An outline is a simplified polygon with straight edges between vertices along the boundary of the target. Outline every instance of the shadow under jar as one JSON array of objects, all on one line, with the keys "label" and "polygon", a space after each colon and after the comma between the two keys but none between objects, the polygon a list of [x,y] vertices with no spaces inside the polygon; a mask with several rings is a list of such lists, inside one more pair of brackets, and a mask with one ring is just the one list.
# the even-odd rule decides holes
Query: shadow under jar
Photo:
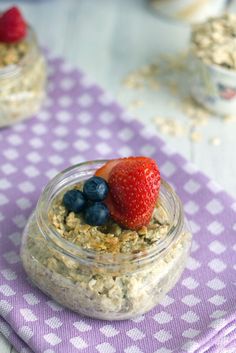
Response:
[{"label": "shadow under jar", "polygon": [[64,306],[83,315],[104,320],[124,320],[140,315],[150,310],[159,303],[165,294],[174,287],[184,269],[191,245],[191,234],[187,229],[180,200],[168,184],[162,180],[159,199],[159,206],[166,212],[170,225],[166,234],[158,239],[149,250],[132,253],[109,253],[83,248],[63,238],[49,220],[49,213],[54,201],[67,190],[91,177],[97,169],[107,161],[91,161],[74,166],[64,171],[51,180],[43,192],[39,200],[35,211],[30,218],[23,233],[21,249],[21,257],[25,270],[32,282],[45,293]]},{"label": "shadow under jar", "polygon": [[[19,50],[19,60],[14,60],[8,64],[0,65],[0,127],[7,126],[29,117],[36,113],[38,111],[45,96],[46,78],[46,66],[43,54],[38,45],[36,36],[32,28],[28,26],[28,32],[26,37],[17,47]],[[5,48],[8,58],[14,59],[17,54],[13,49],[14,44],[10,44],[0,43],[0,46]],[[27,48],[26,52],[22,56],[21,48]]]}]

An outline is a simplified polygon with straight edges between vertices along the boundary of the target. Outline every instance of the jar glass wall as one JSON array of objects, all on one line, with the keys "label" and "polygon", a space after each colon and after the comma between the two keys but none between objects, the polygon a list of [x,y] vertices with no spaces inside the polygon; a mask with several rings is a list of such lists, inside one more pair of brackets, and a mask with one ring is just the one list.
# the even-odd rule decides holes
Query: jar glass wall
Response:
[{"label": "jar glass wall", "polygon": [[19,44],[10,44],[0,43],[1,50],[5,50],[5,61],[0,66],[0,127],[7,126],[29,117],[36,113],[39,109],[45,96],[46,76],[46,66],[43,54],[38,45],[35,34],[32,28],[28,27],[28,33],[26,38]]},{"label": "jar glass wall", "polygon": [[24,268],[31,280],[44,292],[61,304],[79,313],[90,317],[108,320],[117,320],[128,319],[147,312],[160,302],[164,295],[175,285],[184,269],[191,245],[191,235],[187,228],[183,213],[181,202],[170,186],[166,182],[162,181],[159,200],[160,204],[168,215],[171,225],[165,237],[160,239],[150,250],[137,253],[120,253],[116,254],[100,252],[82,248],[68,241],[59,234],[49,221],[48,214],[52,203],[59,194],[74,185],[91,177],[94,173],[106,161],[95,161],[74,166],[61,173],[50,182],[42,194],[35,211],[29,220],[23,235],[21,250],[21,256]]}]

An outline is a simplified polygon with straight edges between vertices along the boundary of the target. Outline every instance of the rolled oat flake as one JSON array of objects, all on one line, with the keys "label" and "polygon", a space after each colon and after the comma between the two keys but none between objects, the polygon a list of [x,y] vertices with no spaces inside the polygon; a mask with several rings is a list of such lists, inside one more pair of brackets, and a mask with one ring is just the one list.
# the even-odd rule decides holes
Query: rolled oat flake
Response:
[{"label": "rolled oat flake", "polygon": [[219,17],[211,18],[207,21],[203,23],[199,24],[193,26],[191,41],[191,48],[194,53],[207,64],[211,64],[221,66],[228,69],[235,70],[236,68],[236,15],[231,13],[227,13]]}]

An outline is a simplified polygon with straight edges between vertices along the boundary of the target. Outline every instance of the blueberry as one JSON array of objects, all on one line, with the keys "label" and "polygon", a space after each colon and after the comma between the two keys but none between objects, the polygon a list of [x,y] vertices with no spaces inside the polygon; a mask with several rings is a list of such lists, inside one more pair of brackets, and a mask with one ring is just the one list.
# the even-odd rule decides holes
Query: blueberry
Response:
[{"label": "blueberry", "polygon": [[63,203],[67,210],[73,212],[78,213],[83,210],[86,204],[86,199],[84,195],[81,191],[74,189],[66,192],[63,197]]},{"label": "blueberry", "polygon": [[100,202],[96,202],[92,204],[92,205],[85,209],[84,217],[87,224],[88,224],[92,226],[97,226],[104,225],[107,221],[109,217],[109,211],[107,207],[104,203]]},{"label": "blueberry", "polygon": [[107,182],[103,179],[104,178],[94,176],[87,180],[84,185],[83,191],[85,195],[89,200],[94,201],[101,201],[105,199],[108,193],[109,189]]}]

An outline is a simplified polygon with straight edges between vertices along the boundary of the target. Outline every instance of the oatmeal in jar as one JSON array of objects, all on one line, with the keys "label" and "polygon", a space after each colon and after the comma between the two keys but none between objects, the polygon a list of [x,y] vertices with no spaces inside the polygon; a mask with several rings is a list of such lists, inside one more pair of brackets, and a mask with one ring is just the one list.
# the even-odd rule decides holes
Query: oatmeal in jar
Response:
[{"label": "oatmeal in jar", "polygon": [[236,70],[236,52],[235,54],[236,46],[236,15],[233,13],[226,13],[219,17],[215,17],[211,18],[207,21],[197,25],[193,26],[191,38],[191,49],[196,56],[204,62],[209,65],[217,65],[223,68],[231,70]]},{"label": "oatmeal in jar", "polygon": [[193,26],[191,37],[191,46],[189,54],[189,65],[190,69],[189,82],[189,88],[193,99],[215,114],[225,116],[235,114],[236,104],[236,83],[235,85],[236,73],[236,15],[232,13],[226,13],[219,17],[214,17],[200,24]]},{"label": "oatmeal in jar", "polygon": [[[22,242],[21,255],[24,267],[31,280],[44,292],[63,305],[83,315],[106,320],[117,320],[131,318],[151,310],[175,284],[183,271],[191,244],[191,235],[186,227],[180,200],[168,184],[160,179],[158,172],[153,169],[152,160],[145,157],[118,159],[118,163],[110,162],[91,162],[75,166],[63,172],[51,181],[41,196],[36,210],[31,217],[25,229]],[[140,179],[137,183],[138,188],[134,190],[128,186],[130,177],[134,181],[136,174]],[[138,196],[136,202],[143,207],[135,207],[133,201]],[[144,191],[148,192],[148,197],[141,195]],[[118,207],[126,207],[124,212]],[[132,194],[131,199],[126,193]],[[131,203],[133,208],[128,208]]]},{"label": "oatmeal in jar", "polygon": [[14,7],[0,15],[0,127],[6,126],[14,123],[31,116],[38,111],[45,95],[46,75],[46,67],[44,57],[38,45],[36,37],[32,28],[26,24],[18,8]]}]

